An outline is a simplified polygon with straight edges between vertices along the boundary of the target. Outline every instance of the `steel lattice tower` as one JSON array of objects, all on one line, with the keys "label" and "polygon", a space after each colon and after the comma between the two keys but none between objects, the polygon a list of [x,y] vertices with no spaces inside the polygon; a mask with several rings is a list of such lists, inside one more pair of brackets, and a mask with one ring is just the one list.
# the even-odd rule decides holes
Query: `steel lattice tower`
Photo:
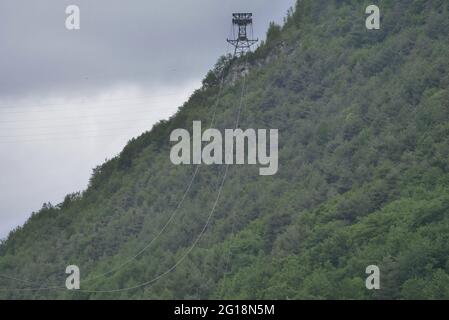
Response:
[{"label": "steel lattice tower", "polygon": [[[234,46],[235,50],[234,55],[236,56],[240,56],[244,54],[250,50],[252,45],[258,42],[258,39],[252,39],[253,37],[252,17],[252,13],[233,13],[233,18],[232,22],[233,26],[233,35],[234,39],[227,39],[227,42]],[[250,29],[250,35],[251,39],[248,38],[248,26]],[[235,32],[237,28],[238,34],[237,39],[235,36]]]}]

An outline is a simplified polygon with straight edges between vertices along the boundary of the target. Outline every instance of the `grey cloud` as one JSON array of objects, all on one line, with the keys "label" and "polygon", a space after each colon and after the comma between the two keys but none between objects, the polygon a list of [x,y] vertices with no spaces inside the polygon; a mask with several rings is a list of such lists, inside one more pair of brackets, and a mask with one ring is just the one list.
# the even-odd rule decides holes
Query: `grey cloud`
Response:
[{"label": "grey cloud", "polygon": [[[273,19],[280,20],[294,0],[231,0],[227,1],[209,0],[164,0],[159,1],[137,0],[126,1],[120,0],[73,0],[67,1],[45,0],[36,1],[14,0],[2,0],[0,6],[0,95],[19,95],[29,92],[55,90],[59,91],[78,90],[91,91],[100,86],[108,86],[120,81],[148,83],[179,83],[204,73],[226,49],[225,38],[229,35],[231,17],[231,13],[237,11],[252,11],[255,16],[255,33],[260,37],[264,36],[268,22]],[[65,29],[65,7],[70,4],[77,4],[81,10],[81,31],[69,31]]]}]

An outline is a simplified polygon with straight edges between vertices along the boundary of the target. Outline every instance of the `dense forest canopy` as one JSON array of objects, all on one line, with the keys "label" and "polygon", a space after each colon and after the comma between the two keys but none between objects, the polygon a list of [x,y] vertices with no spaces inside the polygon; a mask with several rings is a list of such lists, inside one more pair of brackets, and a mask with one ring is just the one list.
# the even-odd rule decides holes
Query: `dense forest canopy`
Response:
[{"label": "dense forest canopy", "polygon": [[[288,14],[283,26],[271,25],[265,42],[254,52],[243,58],[234,59],[224,56],[204,79],[202,88],[196,91],[173,117],[156,125],[148,132],[129,142],[120,155],[95,169],[86,191],[70,195],[59,205],[46,204],[22,227],[12,232],[0,247],[0,274],[10,278],[0,278],[0,298],[55,298],[78,299],[125,298],[182,299],[212,298],[255,299],[374,299],[449,298],[449,32],[449,2],[445,0],[393,0],[373,1],[339,0],[300,0]],[[210,124],[222,74],[226,77],[214,120],[216,129],[232,128],[235,121],[246,60],[248,64],[247,87],[240,123],[241,128],[279,128],[279,170],[275,176],[260,176],[255,166],[231,166],[215,211],[203,235],[194,248],[188,252],[205,225],[216,198],[224,168],[218,165],[201,166],[181,205],[177,209],[196,166],[175,166],[169,161],[171,131],[178,128],[190,130],[194,119]],[[82,291],[54,290],[11,290],[29,288],[64,287],[66,267],[72,264],[80,266]],[[380,267],[382,289],[370,291],[365,288],[365,268],[372,264]],[[380,6],[382,17],[380,30],[367,31],[365,8],[372,3]],[[160,279],[135,289],[111,292],[92,292],[132,288],[162,275]]]}]

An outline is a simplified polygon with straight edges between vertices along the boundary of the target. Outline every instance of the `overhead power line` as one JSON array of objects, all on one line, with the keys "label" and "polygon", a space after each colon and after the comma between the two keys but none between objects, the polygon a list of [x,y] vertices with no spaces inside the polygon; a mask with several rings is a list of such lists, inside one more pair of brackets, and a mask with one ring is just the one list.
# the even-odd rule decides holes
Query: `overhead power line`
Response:
[{"label": "overhead power line", "polygon": [[[24,104],[12,105],[0,105],[0,111],[3,109],[8,109],[31,108],[37,108],[53,106],[62,106],[66,105],[75,104],[79,105],[82,104],[92,104],[91,99],[85,99],[70,101],[70,103],[63,104],[65,103],[55,103],[37,104],[22,105]],[[138,100],[158,98],[179,95],[179,93],[169,93],[167,94],[151,96],[139,96],[131,98],[119,98],[101,99],[102,102],[121,101]]]},{"label": "overhead power line", "polygon": [[[0,120],[0,124],[3,123],[16,123],[25,122],[48,121],[58,121],[62,119],[74,119],[72,120],[80,119],[101,117],[112,116],[124,116],[130,114],[142,114],[154,112],[156,109],[150,110],[147,109],[143,110],[138,110],[128,111],[121,113],[115,113],[93,114],[89,115],[71,116],[58,117],[48,118],[35,118],[31,119],[11,120]],[[161,110],[163,109],[159,109],[157,110]]]}]

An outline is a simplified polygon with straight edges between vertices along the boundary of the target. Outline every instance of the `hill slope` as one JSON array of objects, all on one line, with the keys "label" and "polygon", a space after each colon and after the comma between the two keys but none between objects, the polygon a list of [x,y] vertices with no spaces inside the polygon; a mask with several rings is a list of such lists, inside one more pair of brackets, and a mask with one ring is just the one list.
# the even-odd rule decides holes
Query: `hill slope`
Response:
[{"label": "hill slope", "polygon": [[[204,233],[193,250],[189,251],[206,224],[220,186],[224,166],[201,166],[181,205],[177,208],[196,168],[192,166],[174,166],[169,159],[171,130],[178,128],[191,129],[194,119],[210,124],[219,88],[217,76],[211,73],[205,79],[203,88],[194,93],[176,115],[129,143],[120,155],[94,170],[88,190],[69,196],[59,206],[46,205],[22,227],[12,233],[0,248],[0,274],[29,282],[2,278],[0,298],[280,298],[357,298],[449,298],[449,58],[449,10],[447,1],[401,0],[381,1],[382,30],[368,32],[365,27],[365,7],[375,1],[302,0],[288,17],[283,27],[271,26],[266,43],[248,57],[247,89],[240,128],[279,128],[279,172],[273,177],[259,176],[257,166],[231,166],[217,206]],[[217,108],[214,128],[233,128],[239,103],[244,58],[230,61],[223,57],[215,71],[226,73],[225,86]],[[73,263],[81,268],[81,288],[90,291],[114,290],[148,284],[135,289],[112,292],[72,292],[44,288],[65,286],[65,267]],[[365,268],[371,264],[379,265],[382,273],[382,290],[374,292],[365,289]],[[6,288],[40,288],[44,290],[10,290]]]}]

